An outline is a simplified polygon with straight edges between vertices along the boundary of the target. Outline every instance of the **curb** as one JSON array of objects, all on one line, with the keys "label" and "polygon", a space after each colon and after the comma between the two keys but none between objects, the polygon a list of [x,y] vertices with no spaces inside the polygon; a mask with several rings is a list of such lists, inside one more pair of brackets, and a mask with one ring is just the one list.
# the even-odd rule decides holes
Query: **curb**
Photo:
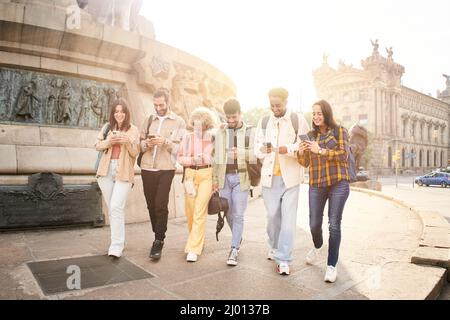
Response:
[{"label": "curb", "polygon": [[447,278],[447,282],[450,282],[450,224],[439,213],[435,212],[423,211],[418,209],[404,201],[377,191],[355,187],[351,187],[352,191],[364,193],[391,201],[415,213],[420,219],[423,227],[421,239],[418,247],[413,254],[411,258],[411,263],[419,265],[423,265],[443,268],[448,270],[442,279],[436,284],[436,288],[430,294],[428,298],[433,299],[437,298],[444,284],[444,279]]}]

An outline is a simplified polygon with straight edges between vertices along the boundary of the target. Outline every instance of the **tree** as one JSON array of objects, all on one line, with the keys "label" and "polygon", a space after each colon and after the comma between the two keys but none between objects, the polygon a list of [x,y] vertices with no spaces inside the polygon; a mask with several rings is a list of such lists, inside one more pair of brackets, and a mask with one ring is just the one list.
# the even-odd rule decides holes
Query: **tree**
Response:
[{"label": "tree", "polygon": [[267,115],[270,115],[271,110],[267,107],[256,107],[251,109],[244,112],[243,115],[244,122],[248,125],[254,126],[255,127],[257,126],[260,119]]}]

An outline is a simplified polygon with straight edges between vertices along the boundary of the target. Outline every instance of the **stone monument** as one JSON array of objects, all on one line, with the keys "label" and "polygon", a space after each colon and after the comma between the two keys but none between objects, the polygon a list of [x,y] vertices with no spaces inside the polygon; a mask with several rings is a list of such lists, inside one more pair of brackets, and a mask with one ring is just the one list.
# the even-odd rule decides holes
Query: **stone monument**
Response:
[{"label": "stone monument", "polygon": [[[98,132],[107,119],[113,101],[118,97],[126,98],[131,106],[132,122],[139,127],[143,124],[145,117],[154,112],[151,94],[157,89],[163,87],[171,90],[171,104],[174,110],[186,119],[194,108],[204,105],[218,111],[228,97],[235,95],[234,83],[224,74],[209,64],[177,48],[155,41],[152,23],[138,14],[143,0],[0,0],[0,155],[0,194],[12,196],[7,192],[28,187],[30,175],[45,173],[57,174],[61,177],[63,190],[69,190],[71,186],[84,186],[86,198],[95,201],[99,196],[98,192],[89,193],[92,184],[96,185],[94,166],[97,155],[94,146]],[[136,166],[136,182],[126,208],[127,222],[140,222],[148,220],[143,195],[139,168]],[[179,183],[180,177],[176,177],[169,204],[171,216],[183,215],[182,194]],[[5,221],[11,221],[15,216],[0,204],[0,216],[10,216]],[[93,214],[92,225],[98,225],[98,215]],[[14,194],[15,199],[20,196],[27,197],[26,193]],[[45,220],[36,225],[45,226]],[[79,221],[86,222],[83,217],[79,216]],[[78,223],[73,215],[73,223]],[[55,212],[56,217],[62,214]],[[104,203],[102,209],[106,212]]]}]

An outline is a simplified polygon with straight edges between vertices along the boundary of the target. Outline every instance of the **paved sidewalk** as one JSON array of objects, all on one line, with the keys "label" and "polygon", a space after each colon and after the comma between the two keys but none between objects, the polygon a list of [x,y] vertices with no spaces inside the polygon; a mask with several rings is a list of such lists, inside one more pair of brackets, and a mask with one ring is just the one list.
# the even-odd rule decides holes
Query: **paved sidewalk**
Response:
[{"label": "paved sidewalk", "polygon": [[[169,222],[167,237],[161,260],[155,264],[148,259],[148,251],[152,243],[150,223],[127,225],[127,244],[124,257],[135,264],[153,274],[154,278],[49,296],[44,296],[25,262],[105,254],[109,243],[109,228],[24,232],[0,234],[0,299],[222,299],[425,299],[430,295],[443,275],[444,269],[410,264],[410,257],[418,245],[422,229],[421,222],[415,214],[389,201],[362,193],[352,191],[344,213],[343,230],[338,281],[332,285],[323,282],[326,260],[326,250],[322,250],[319,262],[314,266],[305,265],[305,254],[313,246],[308,227],[308,214],[307,185],[302,185],[295,253],[290,277],[280,276],[275,271],[275,263],[266,259],[267,248],[265,244],[265,210],[262,199],[254,200],[249,204],[245,224],[244,239],[237,267],[227,267],[226,262],[231,234],[227,225],[221,233],[219,243],[215,239],[215,227],[216,217],[209,217],[205,250],[197,263],[190,264],[185,261],[184,246],[187,235],[185,219],[176,219]],[[324,220],[324,231],[328,228]]]}]

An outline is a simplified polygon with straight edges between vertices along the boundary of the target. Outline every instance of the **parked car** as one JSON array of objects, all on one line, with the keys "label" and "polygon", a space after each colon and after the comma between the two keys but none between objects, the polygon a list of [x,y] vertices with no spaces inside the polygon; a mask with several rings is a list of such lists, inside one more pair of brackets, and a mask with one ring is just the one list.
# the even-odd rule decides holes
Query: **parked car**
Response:
[{"label": "parked car", "polygon": [[442,172],[432,172],[432,173],[419,177],[415,177],[415,183],[419,185],[420,186],[440,185],[441,187],[445,188],[450,185],[450,174]]},{"label": "parked car", "polygon": [[357,181],[366,181],[370,180],[369,172],[364,169],[363,167],[359,167],[359,169],[356,175],[357,177]]}]

